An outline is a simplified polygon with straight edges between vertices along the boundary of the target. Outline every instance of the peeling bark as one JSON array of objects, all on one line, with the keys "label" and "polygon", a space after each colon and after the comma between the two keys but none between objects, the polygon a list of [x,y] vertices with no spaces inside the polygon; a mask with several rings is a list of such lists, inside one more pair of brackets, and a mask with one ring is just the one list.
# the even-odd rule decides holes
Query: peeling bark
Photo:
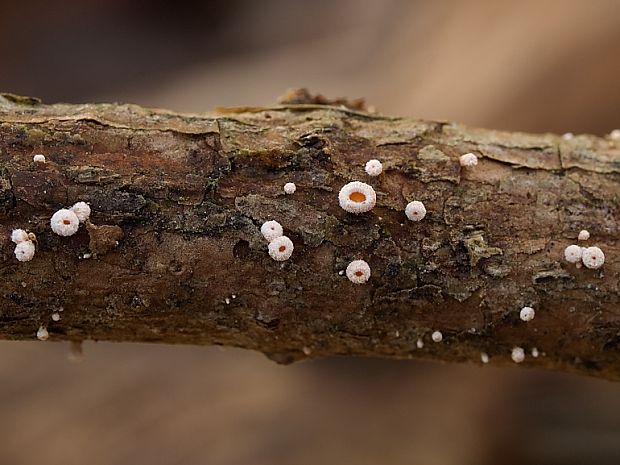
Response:
[{"label": "peeling bark", "polygon": [[[51,340],[99,340],[230,345],[259,350],[280,363],[336,354],[478,362],[485,351],[493,364],[508,364],[513,346],[526,349],[525,365],[579,372],[610,379],[620,379],[619,230],[620,143],[584,134],[568,141],[551,134],[535,135],[468,128],[457,124],[387,117],[341,106],[289,102],[272,108],[227,109],[212,115],[185,115],[127,105],[44,105],[36,100],[4,94],[0,99],[0,248],[2,256],[0,338],[33,340],[40,325],[47,327]],[[353,179],[373,184],[379,200],[372,212],[356,216],[339,209],[337,195],[340,187]],[[581,228],[591,232],[589,243],[603,248],[607,261],[600,271],[574,267],[563,260],[563,248],[575,242]],[[81,226],[73,237],[53,235],[48,220],[56,210],[84,200],[92,207],[91,224]],[[269,218],[279,221],[296,246],[291,260],[281,263],[271,260],[259,228]],[[21,263],[14,258],[10,232],[17,227],[37,234],[37,251],[33,261]],[[373,276],[367,285],[353,285],[342,273],[349,262],[360,257],[370,264]],[[418,224],[405,220],[404,205],[415,199],[423,201],[429,214]],[[364,174],[364,163],[372,157],[383,161],[384,173],[376,179]],[[468,151],[479,155],[479,165],[463,170],[457,158]],[[519,319],[519,310],[526,305],[536,308],[535,320],[525,323]],[[297,185],[297,193],[285,196],[282,185],[290,181]],[[442,343],[433,343],[429,335],[437,329],[444,333]],[[32,162],[37,152],[46,156],[46,164]],[[542,353],[537,359],[529,354],[534,346]],[[62,309],[60,322],[50,316]]]}]

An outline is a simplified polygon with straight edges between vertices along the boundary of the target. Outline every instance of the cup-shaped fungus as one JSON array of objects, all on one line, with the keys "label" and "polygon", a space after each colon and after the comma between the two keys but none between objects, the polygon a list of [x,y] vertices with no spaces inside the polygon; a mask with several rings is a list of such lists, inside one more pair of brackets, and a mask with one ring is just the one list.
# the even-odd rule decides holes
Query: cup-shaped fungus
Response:
[{"label": "cup-shaped fungus", "polygon": [[431,336],[432,340],[435,342],[440,342],[443,340],[443,336],[441,332],[439,331],[434,331]]},{"label": "cup-shaped fungus", "polygon": [[349,183],[342,187],[339,193],[339,204],[345,211],[356,214],[368,212],[376,205],[376,194],[372,186],[362,182],[355,181]]},{"label": "cup-shaped fungus", "polygon": [[50,218],[50,224],[53,232],[61,236],[70,236],[76,233],[79,227],[79,220],[77,216],[73,211],[66,209],[60,209]]},{"label": "cup-shaped fungus", "polygon": [[566,260],[570,263],[579,263],[582,259],[582,253],[583,251],[581,247],[577,245],[569,245],[564,252],[564,256]]},{"label": "cup-shaped fungus", "polygon": [[78,202],[72,206],[70,210],[76,215],[80,223],[84,222],[89,218],[91,211],[89,205],[85,202]]},{"label": "cup-shaped fungus", "polygon": [[583,250],[582,257],[583,264],[590,269],[597,269],[603,266],[605,259],[604,253],[602,251],[599,247],[588,247]]},{"label": "cup-shaped fungus", "polygon": [[581,241],[586,241],[590,238],[590,234],[589,231],[585,230],[581,230],[578,235],[578,240]]},{"label": "cup-shaped fungus", "polygon": [[12,231],[11,236],[11,240],[16,244],[27,241],[30,241],[30,239],[27,232],[22,229],[16,229]]},{"label": "cup-shaped fungus", "polygon": [[284,189],[285,194],[289,194],[288,195],[295,193],[296,189],[296,185],[294,183],[290,182],[289,182],[285,184],[283,189]]},{"label": "cup-shaped fungus", "polygon": [[478,163],[478,159],[476,155],[472,153],[467,153],[459,157],[459,159],[460,165],[464,167],[472,167],[477,165]]},{"label": "cup-shaped fungus", "polygon": [[370,267],[366,261],[362,260],[354,260],[347,266],[346,271],[347,276],[350,281],[356,284],[362,284],[366,283],[369,279],[371,275],[371,271]]},{"label": "cup-shaped fungus", "polygon": [[36,336],[39,340],[44,341],[45,341],[49,338],[49,334],[47,330],[44,326],[40,326],[36,334]]},{"label": "cup-shaped fungus", "polygon": [[512,349],[511,356],[512,360],[516,363],[520,363],[524,361],[525,357],[525,353],[523,348],[519,347],[515,347]]},{"label": "cup-shaped fungus", "polygon": [[35,246],[33,242],[29,240],[17,243],[14,253],[17,260],[23,262],[30,261],[34,257],[35,251]]},{"label": "cup-shaped fungus", "polygon": [[532,320],[535,316],[535,311],[533,308],[529,307],[523,307],[520,311],[520,319],[523,321],[527,322]]},{"label": "cup-shaped fungus", "polygon": [[283,261],[288,260],[291,256],[293,252],[294,248],[292,241],[286,236],[279,236],[271,241],[268,246],[269,254],[274,260],[279,261]]},{"label": "cup-shaped fungus", "polygon": [[412,221],[418,221],[422,220],[425,216],[427,212],[425,207],[423,203],[419,201],[413,201],[408,203],[405,209],[405,213],[408,219]]},{"label": "cup-shaped fungus", "polygon": [[378,160],[374,159],[372,159],[367,162],[365,166],[365,170],[368,175],[373,177],[378,176],[382,173],[383,169],[382,163]]},{"label": "cup-shaped fungus", "polygon": [[270,242],[278,237],[283,236],[283,228],[280,223],[274,220],[271,220],[264,223],[261,227],[261,232],[265,239]]},{"label": "cup-shaped fungus", "polygon": [[36,154],[35,156],[34,154],[33,161],[36,163],[45,163],[46,161],[45,156],[41,154]]}]

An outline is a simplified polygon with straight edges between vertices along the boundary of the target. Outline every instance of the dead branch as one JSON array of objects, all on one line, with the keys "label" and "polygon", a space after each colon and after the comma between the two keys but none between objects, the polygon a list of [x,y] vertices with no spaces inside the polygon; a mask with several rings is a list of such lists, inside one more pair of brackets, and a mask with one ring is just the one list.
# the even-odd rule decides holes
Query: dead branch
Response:
[{"label": "dead branch", "polygon": [[[283,363],[309,357],[349,355],[479,362],[482,351],[496,364],[510,364],[513,346],[525,349],[525,365],[572,371],[620,380],[619,229],[620,142],[584,135],[567,140],[555,135],[534,135],[467,128],[457,124],[384,117],[343,106],[297,103],[265,108],[230,109],[214,115],[188,115],[117,104],[44,105],[36,100],[4,94],[0,99],[0,242],[2,254],[0,338],[34,339],[40,326],[46,327],[51,340],[98,340],[230,345],[258,350]],[[377,192],[377,206],[369,213],[354,216],[338,207],[339,188],[353,179],[370,183]],[[91,222],[67,238],[53,233],[49,224],[52,213],[82,200],[91,204]],[[564,247],[576,243],[581,228],[591,232],[591,240],[578,244],[600,246],[607,258],[598,271],[565,262]],[[259,226],[270,218],[279,221],[295,246],[292,259],[280,263],[270,258]],[[30,262],[18,262],[10,236],[15,227],[36,234],[36,254]],[[355,285],[342,274],[349,262],[360,257],[369,263],[373,274],[367,284]],[[408,221],[403,210],[410,200],[423,201],[429,214],[420,222]],[[383,161],[384,173],[374,179],[366,175],[363,164],[372,157]],[[461,168],[458,157],[467,152],[476,153],[481,162],[473,168]],[[531,305],[537,313],[531,322],[520,321],[519,309]],[[286,181],[298,185],[294,195],[283,194]],[[441,330],[443,342],[432,342],[430,334]],[[47,163],[33,163],[33,154],[44,154]]]}]

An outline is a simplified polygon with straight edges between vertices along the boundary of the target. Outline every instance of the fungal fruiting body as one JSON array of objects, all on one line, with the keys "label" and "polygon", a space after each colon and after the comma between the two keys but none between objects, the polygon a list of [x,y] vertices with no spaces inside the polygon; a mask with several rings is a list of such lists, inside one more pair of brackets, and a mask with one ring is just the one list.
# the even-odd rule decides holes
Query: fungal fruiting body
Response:
[{"label": "fungal fruiting body", "polygon": [[28,233],[22,229],[14,229],[11,234],[11,239],[16,245],[14,252],[15,256],[19,261],[23,262],[30,261],[34,257],[35,251],[35,246],[33,240],[35,240],[34,234]]},{"label": "fungal fruiting body", "polygon": [[422,339],[419,338],[416,342],[416,346],[418,349],[422,349],[424,347],[424,343]]},{"label": "fungal fruiting body", "polygon": [[520,311],[520,319],[526,322],[533,320],[535,316],[535,311],[533,308],[529,307],[523,307]]},{"label": "fungal fruiting body", "polygon": [[346,271],[347,276],[350,281],[356,284],[362,284],[366,283],[369,279],[371,275],[371,271],[370,267],[366,261],[362,260],[354,260],[347,266]]},{"label": "fungal fruiting body", "polygon": [[482,363],[485,364],[489,363],[489,357],[487,353],[483,352],[480,353],[480,358]]},{"label": "fungal fruiting body", "polygon": [[524,361],[525,357],[525,354],[523,348],[519,347],[514,347],[512,350],[511,356],[512,360],[516,363],[520,363]]},{"label": "fungal fruiting body", "polygon": [[89,205],[85,202],[78,202],[72,206],[70,210],[76,215],[80,223],[84,222],[89,218],[91,211]]},{"label": "fungal fruiting body", "polygon": [[590,234],[589,231],[585,230],[581,230],[578,235],[578,240],[581,241],[586,241],[590,238]]},{"label": "fungal fruiting body", "polygon": [[14,251],[15,256],[19,261],[23,262],[30,261],[34,257],[35,251],[35,246],[33,242],[28,240],[29,241],[24,241],[17,244]]},{"label": "fungal fruiting body", "polygon": [[16,229],[12,231],[11,236],[11,240],[16,244],[27,241],[30,241],[30,239],[27,232],[22,229]]},{"label": "fungal fruiting body", "polygon": [[376,194],[372,186],[362,182],[355,181],[347,184],[342,187],[339,193],[339,203],[341,208],[348,212],[356,214],[368,212],[376,205]]},{"label": "fungal fruiting body", "polygon": [[472,153],[467,153],[459,157],[459,159],[460,165],[464,167],[472,167],[477,165],[478,163],[478,159],[476,155]]},{"label": "fungal fruiting body", "polygon": [[279,222],[271,220],[264,223],[261,227],[261,232],[265,239],[270,242],[278,237],[283,236],[283,228]]},{"label": "fungal fruiting body", "polygon": [[279,261],[283,261],[287,260],[291,257],[294,247],[292,241],[288,237],[284,236],[279,236],[274,239],[270,242],[268,246],[269,254],[274,260]]},{"label": "fungal fruiting body", "polygon": [[583,264],[590,269],[597,269],[603,266],[605,259],[604,254],[600,248],[596,247],[588,247],[583,250],[582,257]]},{"label": "fungal fruiting body", "polygon": [[615,129],[610,132],[610,138],[613,140],[620,140],[620,129]]},{"label": "fungal fruiting body", "polygon": [[33,156],[33,161],[37,163],[45,163],[46,161],[45,156],[41,154],[37,154]]},{"label": "fungal fruiting body", "polygon": [[365,168],[366,173],[370,176],[378,176],[382,173],[383,169],[382,163],[379,160],[373,159],[371,160],[370,160],[366,163]]},{"label": "fungal fruiting body", "polygon": [[284,192],[289,195],[295,193],[296,189],[296,185],[294,183],[290,182],[289,182],[284,185]]},{"label": "fungal fruiting body", "polygon": [[50,224],[53,232],[61,236],[70,236],[76,233],[79,227],[79,220],[77,216],[73,211],[66,209],[60,209],[50,218]]},{"label": "fungal fruiting body", "polygon": [[405,209],[405,213],[408,219],[412,221],[420,221],[425,217],[426,213],[426,209],[423,203],[419,201],[413,201],[408,203]]},{"label": "fungal fruiting body", "polygon": [[570,140],[574,138],[574,134],[570,132],[569,132],[562,134],[562,138],[565,140]]},{"label": "fungal fruiting body", "polygon": [[564,252],[564,256],[566,260],[571,263],[577,263],[581,261],[583,252],[581,247],[577,245],[569,245]]},{"label": "fungal fruiting body", "polygon": [[37,339],[44,341],[48,339],[49,338],[49,334],[47,330],[44,326],[40,326],[36,334]]},{"label": "fungal fruiting body", "polygon": [[441,332],[439,331],[434,331],[431,336],[432,340],[435,342],[440,342],[443,340],[443,336]]},{"label": "fungal fruiting body", "polygon": [[539,352],[537,348],[535,347],[531,349],[531,355],[535,358],[537,358],[539,356]]}]

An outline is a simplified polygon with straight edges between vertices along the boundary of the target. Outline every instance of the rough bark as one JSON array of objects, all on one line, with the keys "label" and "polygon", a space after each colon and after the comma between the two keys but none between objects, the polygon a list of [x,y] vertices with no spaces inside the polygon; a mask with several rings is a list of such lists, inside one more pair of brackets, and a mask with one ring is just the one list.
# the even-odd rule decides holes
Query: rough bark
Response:
[{"label": "rough bark", "polygon": [[[527,365],[579,372],[620,380],[619,215],[620,146],[610,140],[584,135],[567,141],[556,135],[535,135],[468,128],[457,124],[380,116],[342,106],[289,103],[269,108],[228,109],[212,115],[186,115],[115,104],[51,105],[6,94],[0,98],[0,248],[2,255],[0,338],[33,340],[39,326],[47,327],[51,340],[98,340],[230,345],[262,351],[277,362],[340,354],[479,362],[481,351],[489,354],[491,363],[509,364],[513,346],[525,348]],[[563,261],[563,251],[583,228],[591,232],[589,243],[603,248],[607,262],[599,271],[576,267]],[[370,183],[378,193],[378,205],[369,213],[356,216],[339,208],[336,194],[351,179]],[[90,202],[92,223],[69,238],[52,233],[48,220],[55,211],[79,201]],[[291,260],[281,263],[272,260],[258,228],[268,218],[279,221],[296,246]],[[37,234],[37,251],[33,261],[22,263],[14,259],[10,231],[19,227]],[[356,286],[342,274],[349,261],[363,257],[372,267],[371,281]],[[429,213],[422,222],[407,222],[403,207],[413,198],[424,202]],[[385,172],[376,179],[364,174],[364,163],[372,157],[382,160]],[[478,154],[481,162],[473,169],[462,169],[457,158],[466,151]],[[536,308],[536,319],[525,324],[518,316],[524,304]],[[297,183],[297,193],[285,196],[281,187],[288,181]],[[444,342],[431,342],[430,333],[441,330]],[[47,164],[33,163],[35,153],[45,154]],[[537,359],[529,354],[534,346],[542,353]],[[50,320],[59,311],[60,321]]]}]

